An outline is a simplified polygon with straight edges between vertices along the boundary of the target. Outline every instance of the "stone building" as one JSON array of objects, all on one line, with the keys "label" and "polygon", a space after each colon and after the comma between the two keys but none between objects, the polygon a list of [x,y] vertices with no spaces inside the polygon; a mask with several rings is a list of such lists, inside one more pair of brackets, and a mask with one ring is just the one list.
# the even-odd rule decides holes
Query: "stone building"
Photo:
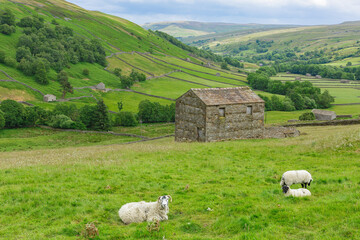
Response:
[{"label": "stone building", "polygon": [[317,109],[313,109],[312,112],[315,116],[316,120],[323,120],[328,121],[332,120],[336,118],[336,113],[334,111],[330,111]]},{"label": "stone building", "polygon": [[106,90],[105,85],[105,84],[101,82],[94,87],[98,90],[106,91],[104,90]]},{"label": "stone building", "polygon": [[45,102],[49,102],[56,101],[56,96],[51,94],[47,94],[43,96],[43,101]]},{"label": "stone building", "polygon": [[175,133],[175,141],[198,141],[203,142],[224,140],[231,139],[263,138],[264,134],[264,101],[248,87],[238,87],[234,88],[218,88],[196,89],[191,89],[176,100]]}]

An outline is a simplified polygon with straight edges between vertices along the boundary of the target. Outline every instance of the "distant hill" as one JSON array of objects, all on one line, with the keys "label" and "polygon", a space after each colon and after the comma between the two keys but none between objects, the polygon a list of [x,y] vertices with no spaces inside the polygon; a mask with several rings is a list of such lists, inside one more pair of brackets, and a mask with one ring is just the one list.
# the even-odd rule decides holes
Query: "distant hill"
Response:
[{"label": "distant hill", "polygon": [[207,35],[216,34],[222,34],[231,32],[242,31],[253,31],[257,29],[272,29],[283,28],[296,27],[293,25],[282,25],[260,24],[244,24],[230,23],[208,22],[186,21],[178,21],[174,22],[170,22],[148,23],[143,25],[144,28],[154,30],[159,30],[167,33],[175,37],[180,38],[189,38]]}]

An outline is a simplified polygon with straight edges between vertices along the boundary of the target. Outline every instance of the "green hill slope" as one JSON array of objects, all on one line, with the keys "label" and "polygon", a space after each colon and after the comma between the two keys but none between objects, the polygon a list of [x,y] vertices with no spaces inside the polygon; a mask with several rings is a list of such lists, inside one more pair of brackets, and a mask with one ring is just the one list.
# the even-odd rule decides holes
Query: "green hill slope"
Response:
[{"label": "green hill slope", "polygon": [[312,59],[317,59],[321,63],[337,61],[351,57],[358,57],[360,53],[359,51],[360,43],[358,39],[358,33],[360,29],[360,22],[346,22],[341,24],[324,26],[313,26],[270,30],[253,32],[237,32],[226,35],[218,36],[205,36],[187,41],[184,41],[195,46],[208,48],[219,54],[227,54],[242,59],[254,62],[259,61],[273,61],[278,60],[279,55],[288,53],[299,58],[304,55],[303,59],[307,60]]},{"label": "green hill slope", "polygon": [[[96,99],[103,98],[111,111],[117,111],[117,101],[123,100],[125,110],[136,112],[138,103],[145,99],[162,103],[170,103],[184,92],[193,87],[226,87],[244,85],[246,81],[246,76],[238,74],[235,68],[231,71],[222,71],[217,64],[204,59],[195,57],[188,52],[172,44],[160,37],[127,20],[99,12],[86,10],[65,1],[57,0],[46,1],[42,0],[35,1],[25,0],[15,2],[11,1],[0,0],[0,12],[4,12],[7,8],[15,14],[16,22],[20,21],[23,17],[38,16],[44,19],[44,24],[47,28],[54,29],[59,26],[71,28],[74,36],[89,42],[95,39],[100,43],[105,52],[106,58],[106,67],[96,63],[81,61],[77,63],[68,63],[63,70],[69,74],[69,81],[74,88],[74,94],[68,93],[63,101],[75,103],[80,106],[86,103],[94,103]],[[34,76],[28,76],[18,69],[19,63],[13,65],[0,63],[0,92],[9,92],[1,95],[1,99],[25,100],[32,104],[42,106],[46,108],[52,108],[60,102],[47,103],[43,102],[43,94],[54,94],[59,101],[62,94],[60,85],[57,80],[57,72],[52,68],[48,69],[47,76],[50,84],[44,85],[37,83]],[[26,28],[15,26],[16,32],[10,35],[0,34],[0,51],[5,52],[7,58],[15,59],[19,40]],[[142,83],[136,84],[128,90],[121,89],[120,79],[112,72],[119,67],[124,75],[130,74],[133,69],[146,75],[148,79]],[[105,83],[106,91],[99,91],[93,87],[101,82]],[[89,75],[82,74],[84,69],[89,69]],[[221,75],[217,76],[218,71]]]}]

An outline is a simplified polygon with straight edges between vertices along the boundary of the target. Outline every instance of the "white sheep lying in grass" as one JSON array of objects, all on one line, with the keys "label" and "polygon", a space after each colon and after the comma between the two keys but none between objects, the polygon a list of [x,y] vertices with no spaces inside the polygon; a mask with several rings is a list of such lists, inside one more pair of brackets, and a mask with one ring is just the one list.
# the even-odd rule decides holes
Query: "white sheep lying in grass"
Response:
[{"label": "white sheep lying in grass", "polygon": [[283,189],[283,194],[284,192],[285,196],[302,197],[307,196],[311,196],[311,192],[307,189],[302,188],[298,189],[289,189],[291,188],[285,185],[281,188]]},{"label": "white sheep lying in grass", "polygon": [[120,218],[125,224],[129,224],[135,222],[142,222],[146,221],[150,222],[153,221],[157,221],[168,220],[167,214],[169,211],[168,202],[170,198],[172,203],[172,199],[170,195],[160,196],[156,202],[143,202],[145,201],[139,202],[127,203],[121,207],[118,213]]},{"label": "white sheep lying in grass", "polygon": [[293,184],[301,184],[301,186],[307,188],[307,184],[308,185],[310,186],[311,181],[313,181],[313,180],[310,173],[308,171],[304,170],[295,170],[291,171],[288,171],[283,174],[281,180],[280,185],[283,186],[290,186]]}]

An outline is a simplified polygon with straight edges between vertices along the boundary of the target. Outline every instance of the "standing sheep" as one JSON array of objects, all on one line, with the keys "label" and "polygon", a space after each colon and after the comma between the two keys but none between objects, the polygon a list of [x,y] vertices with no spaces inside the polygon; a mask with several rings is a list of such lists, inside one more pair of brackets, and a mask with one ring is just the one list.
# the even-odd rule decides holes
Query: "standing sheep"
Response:
[{"label": "standing sheep", "polygon": [[170,195],[160,196],[156,202],[145,202],[143,201],[139,202],[127,203],[121,207],[118,213],[120,218],[125,224],[129,224],[135,222],[154,221],[158,220],[160,221],[164,220],[168,220],[167,214],[169,211],[168,202],[170,198],[172,203],[172,199]]},{"label": "standing sheep", "polygon": [[288,171],[283,174],[281,180],[280,185],[283,186],[290,186],[293,184],[301,184],[301,186],[307,188],[307,185],[311,186],[310,185],[310,184],[313,180],[311,175],[308,171],[304,170],[294,170],[292,171]]},{"label": "standing sheep", "polygon": [[284,192],[285,196],[302,197],[307,196],[311,196],[311,192],[307,189],[302,188],[298,189],[289,189],[291,188],[285,185],[281,188],[283,189],[283,194]]}]

